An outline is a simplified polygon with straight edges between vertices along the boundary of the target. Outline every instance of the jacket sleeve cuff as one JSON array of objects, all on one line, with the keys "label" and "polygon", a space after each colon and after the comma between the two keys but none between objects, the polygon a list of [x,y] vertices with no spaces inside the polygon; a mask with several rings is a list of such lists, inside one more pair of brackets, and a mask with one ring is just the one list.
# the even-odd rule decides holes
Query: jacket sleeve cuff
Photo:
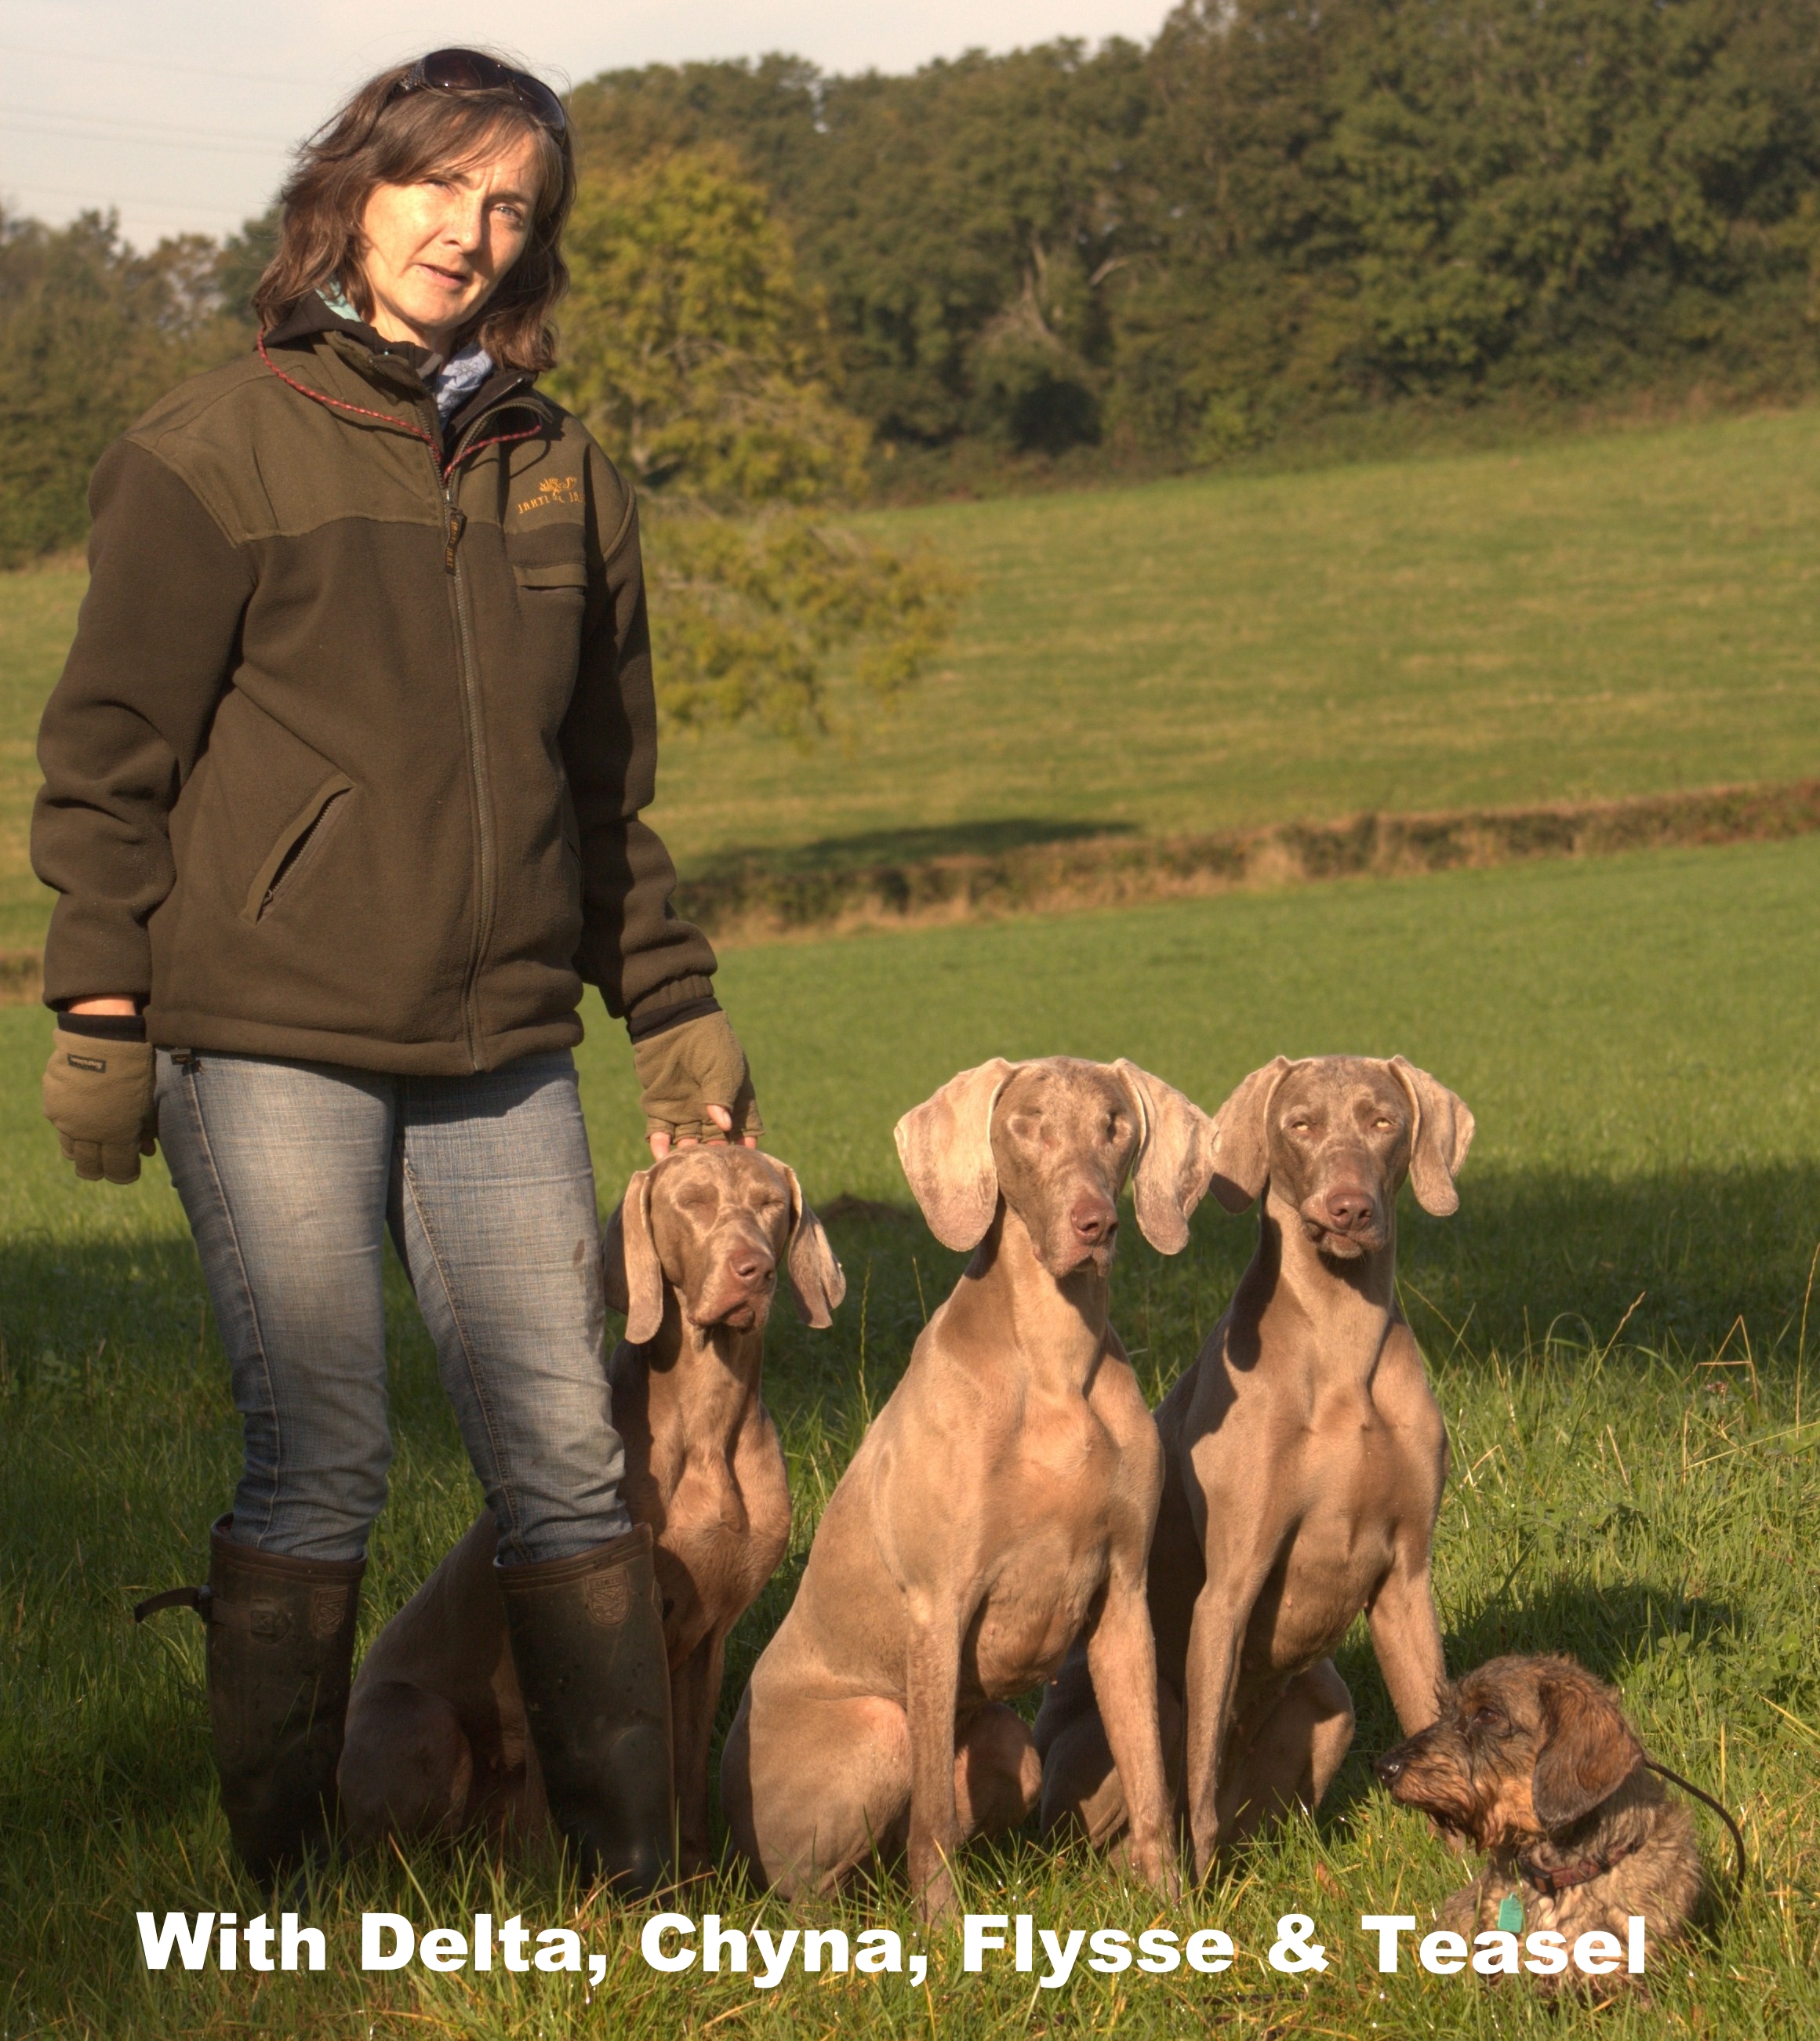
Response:
[{"label": "jacket sleeve cuff", "polygon": [[147,1027],[143,1015],[75,1014],[59,1009],[56,1024],[60,1031],[67,1034],[110,1040],[142,1042],[147,1040]]},{"label": "jacket sleeve cuff", "polygon": [[637,1042],[706,1013],[721,1010],[709,976],[692,975],[669,981],[651,992],[627,1017],[628,1034],[631,1041]]}]

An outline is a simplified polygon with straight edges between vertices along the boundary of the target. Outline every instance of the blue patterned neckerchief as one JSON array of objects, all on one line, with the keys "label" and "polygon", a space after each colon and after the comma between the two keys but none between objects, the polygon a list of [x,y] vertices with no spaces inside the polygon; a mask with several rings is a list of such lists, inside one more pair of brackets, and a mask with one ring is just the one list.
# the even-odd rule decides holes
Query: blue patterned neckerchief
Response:
[{"label": "blue patterned neckerchief", "polygon": [[[440,422],[445,427],[465,401],[482,387],[494,368],[492,359],[477,341],[471,341],[427,372],[425,379],[437,402]],[[357,307],[348,299],[337,278],[331,278],[317,290],[319,297],[337,317],[352,322],[361,322],[361,315]]]},{"label": "blue patterned neckerchief", "polygon": [[463,404],[480,388],[494,371],[493,360],[477,341],[471,341],[450,357],[426,379],[433,394],[442,425],[446,427]]}]

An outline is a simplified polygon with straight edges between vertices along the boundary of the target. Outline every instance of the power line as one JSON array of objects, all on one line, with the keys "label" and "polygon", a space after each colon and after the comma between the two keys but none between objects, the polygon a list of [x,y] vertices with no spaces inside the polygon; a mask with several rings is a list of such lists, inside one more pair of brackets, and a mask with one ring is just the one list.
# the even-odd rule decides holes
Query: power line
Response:
[{"label": "power line", "polygon": [[[258,215],[243,208],[229,208],[177,198],[162,198],[146,194],[135,194],[128,203],[135,207],[156,208],[170,213],[201,213],[240,222]],[[18,183],[0,175],[0,190],[34,193],[42,196],[77,200],[93,205],[117,209],[122,203],[117,193],[109,194],[31,183]]]},{"label": "power line", "polygon": [[240,131],[202,131],[189,125],[174,125],[77,110],[0,104],[0,115],[19,116],[28,119],[80,122],[109,128],[133,128],[146,134],[192,140],[206,132],[212,141],[252,143],[264,147],[271,146],[269,137]]},{"label": "power line", "polygon": [[70,119],[83,120],[86,116],[60,116],[55,124],[36,116],[19,116],[0,114],[0,128],[28,135],[90,141],[115,140],[130,147],[155,146],[182,150],[268,157],[288,152],[292,144],[274,141],[258,145],[149,133],[138,134],[124,132],[122,124],[91,123],[86,129],[69,125]]},{"label": "power line", "polygon": [[156,71],[180,75],[292,86],[326,84],[328,81],[304,74],[261,74],[167,63],[147,58],[107,55],[92,51],[79,52],[45,47],[0,42],[0,52],[43,57],[88,65],[100,63],[139,71]]}]

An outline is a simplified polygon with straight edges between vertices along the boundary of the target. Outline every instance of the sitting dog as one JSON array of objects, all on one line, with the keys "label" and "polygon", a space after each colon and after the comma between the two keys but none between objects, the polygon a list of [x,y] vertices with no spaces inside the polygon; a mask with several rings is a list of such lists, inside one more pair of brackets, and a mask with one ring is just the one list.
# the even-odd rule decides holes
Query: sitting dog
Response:
[{"label": "sitting dog", "polygon": [[[762,1338],[780,1265],[786,1268],[802,1318],[825,1329],[845,1292],[841,1272],[791,1169],[753,1150],[719,1145],[677,1147],[661,1163],[635,1173],[606,1230],[603,1253],[608,1301],[627,1314],[626,1334],[610,1360],[613,1416],[626,1448],[625,1501],[634,1523],[653,1532],[671,1691],[673,1765],[681,1868],[698,1871],[708,1863],[708,1749],[728,1633],[773,1573],[788,1544],[791,1504],[780,1444],[758,1393]],[[368,1651],[352,1692],[338,1780],[343,1821],[354,1839],[456,1833],[474,1825],[535,1830],[548,1814],[494,1577],[495,1524],[484,1512]]]},{"label": "sitting dog", "polygon": [[1133,1066],[1054,1058],[1014,1064],[1001,1059],[961,1074],[899,1123],[896,1139],[906,1177],[933,1232],[948,1248],[975,1250],[971,1265],[918,1338],[905,1376],[864,1438],[822,1517],[796,1600],[755,1668],[723,1756],[722,1800],[735,1842],[765,1882],[788,1895],[832,1888],[872,1855],[906,1851],[912,1892],[931,1919],[952,1908],[952,1859],[967,1837],[1017,1825],[1034,1803],[1041,1775],[1028,1729],[1004,1701],[1047,1678],[1084,1625],[1086,1658],[1132,1810],[1133,1858],[1143,1876],[1173,1896],[1177,1889],[1157,1723],[1154,1650],[1143,1584],[1162,1471],[1154,1427],[1107,1312],[1121,1185],[1131,1173],[1138,1225],[1162,1252],[1178,1252],[1212,1167],[1211,1124],[1187,1098]]},{"label": "sitting dog", "polygon": [[[1690,1814],[1654,1776],[1612,1691],[1573,1661],[1559,1656],[1508,1656],[1485,1663],[1444,1690],[1437,1719],[1378,1761],[1375,1771],[1396,1802],[1425,1811],[1441,1829],[1468,1839],[1490,1857],[1480,1876],[1444,1901],[1438,1921],[1467,1938],[1501,1927],[1520,1935],[1545,1928],[1562,1936],[1568,1948],[1587,1930],[1605,1929],[1624,1944],[1630,1917],[1643,1917],[1646,1951],[1681,1936],[1700,1898],[1704,1879]],[[1606,1983],[1569,1967],[1551,1977],[1531,1974],[1538,1988],[1550,1991]],[[1624,1972],[1608,1982],[1635,1982]]]},{"label": "sitting dog", "polygon": [[[1244,1079],[1216,1116],[1215,1196],[1233,1212],[1263,1193],[1257,1248],[1226,1314],[1156,1413],[1166,1473],[1148,1576],[1166,1753],[1201,1877],[1218,1851],[1297,1804],[1316,1806],[1345,1757],[1354,1728],[1351,1698],[1330,1656],[1361,1609],[1400,1721],[1410,1730],[1433,1720],[1445,1665],[1429,1581],[1430,1543],[1448,1463],[1444,1425],[1395,1290],[1395,1199],[1406,1173],[1425,1211],[1451,1214],[1474,1120],[1459,1098],[1406,1061],[1330,1057],[1292,1062],[1282,1057]],[[1102,1846],[1119,1837],[1127,1811],[1082,1653],[1075,1651],[1046,1696],[1036,1730],[1044,1760],[1043,1827],[1078,1823]]]}]

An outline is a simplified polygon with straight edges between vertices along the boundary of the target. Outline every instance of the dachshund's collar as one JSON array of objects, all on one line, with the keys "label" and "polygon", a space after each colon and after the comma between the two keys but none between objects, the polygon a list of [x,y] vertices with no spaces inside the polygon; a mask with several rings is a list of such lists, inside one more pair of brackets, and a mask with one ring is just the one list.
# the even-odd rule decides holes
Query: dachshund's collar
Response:
[{"label": "dachshund's collar", "polygon": [[1520,1854],[1515,1865],[1524,1880],[1540,1893],[1555,1894],[1585,1884],[1609,1872],[1615,1865],[1640,1848],[1641,1845],[1635,1842],[1620,1846],[1605,1854],[1584,1858],[1559,1867],[1539,1867]]}]

